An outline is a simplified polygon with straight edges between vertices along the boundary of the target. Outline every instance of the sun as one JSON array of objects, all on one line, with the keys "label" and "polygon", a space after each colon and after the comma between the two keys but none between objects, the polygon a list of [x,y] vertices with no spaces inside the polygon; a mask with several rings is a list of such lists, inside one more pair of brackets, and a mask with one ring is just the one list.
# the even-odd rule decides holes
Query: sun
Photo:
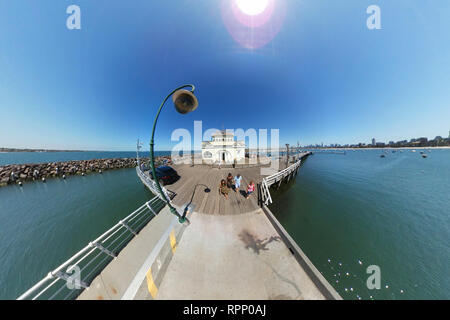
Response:
[{"label": "sun", "polygon": [[269,3],[269,0],[235,0],[236,3],[238,7],[244,14],[254,16],[259,14],[263,12],[267,7]]}]

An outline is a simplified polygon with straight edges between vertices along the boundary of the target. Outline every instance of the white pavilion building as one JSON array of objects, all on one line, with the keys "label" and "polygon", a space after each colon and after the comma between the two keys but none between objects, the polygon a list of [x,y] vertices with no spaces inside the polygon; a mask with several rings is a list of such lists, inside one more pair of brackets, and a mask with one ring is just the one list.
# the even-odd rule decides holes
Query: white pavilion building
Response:
[{"label": "white pavilion building", "polygon": [[212,140],[202,142],[202,158],[204,163],[212,164],[216,163],[229,164],[243,162],[245,161],[245,141],[236,141],[233,134],[228,132],[223,131],[219,131],[212,135]]}]

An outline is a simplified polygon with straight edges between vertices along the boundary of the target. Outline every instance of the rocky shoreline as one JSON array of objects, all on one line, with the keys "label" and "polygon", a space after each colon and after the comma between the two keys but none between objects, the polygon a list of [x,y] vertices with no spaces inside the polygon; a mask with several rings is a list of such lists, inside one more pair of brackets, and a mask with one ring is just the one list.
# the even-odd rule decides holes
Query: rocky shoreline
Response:
[{"label": "rocky shoreline", "polygon": [[[4,166],[0,166],[0,186],[5,186],[9,184],[17,184],[22,185],[23,182],[30,181],[44,181],[48,178],[56,177],[65,178],[72,175],[84,175],[90,173],[102,173],[103,171],[117,169],[136,167],[137,163],[136,158],[113,158],[109,159],[102,159],[80,160],[61,162],[26,164],[13,164]],[[156,166],[163,161],[170,165],[171,162],[169,157],[156,157]],[[148,163],[149,158],[141,158],[142,162]]]}]

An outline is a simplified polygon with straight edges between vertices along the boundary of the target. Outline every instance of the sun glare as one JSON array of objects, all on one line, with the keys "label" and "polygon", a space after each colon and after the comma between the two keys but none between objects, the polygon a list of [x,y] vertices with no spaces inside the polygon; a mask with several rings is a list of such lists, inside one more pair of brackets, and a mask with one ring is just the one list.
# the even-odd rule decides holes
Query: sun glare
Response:
[{"label": "sun glare", "polygon": [[226,27],[234,40],[244,47],[250,49],[255,49],[260,48],[271,42],[281,29],[286,12],[286,0],[222,0],[222,17]]},{"label": "sun glare", "polygon": [[267,8],[269,1],[270,0],[235,0],[238,7],[244,14],[253,16],[262,13]]}]

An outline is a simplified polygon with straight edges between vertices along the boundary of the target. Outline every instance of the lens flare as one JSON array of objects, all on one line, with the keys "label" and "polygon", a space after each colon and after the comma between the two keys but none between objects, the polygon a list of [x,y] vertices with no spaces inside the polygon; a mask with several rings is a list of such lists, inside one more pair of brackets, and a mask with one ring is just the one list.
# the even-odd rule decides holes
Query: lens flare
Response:
[{"label": "lens flare", "polygon": [[235,0],[236,4],[238,7],[244,14],[253,16],[262,13],[267,7],[269,3],[269,0]]},{"label": "lens flare", "polygon": [[225,25],[233,39],[245,48],[254,49],[262,47],[272,41],[281,29],[284,19],[286,11],[286,7],[285,0],[223,0],[222,5],[222,17]]}]

